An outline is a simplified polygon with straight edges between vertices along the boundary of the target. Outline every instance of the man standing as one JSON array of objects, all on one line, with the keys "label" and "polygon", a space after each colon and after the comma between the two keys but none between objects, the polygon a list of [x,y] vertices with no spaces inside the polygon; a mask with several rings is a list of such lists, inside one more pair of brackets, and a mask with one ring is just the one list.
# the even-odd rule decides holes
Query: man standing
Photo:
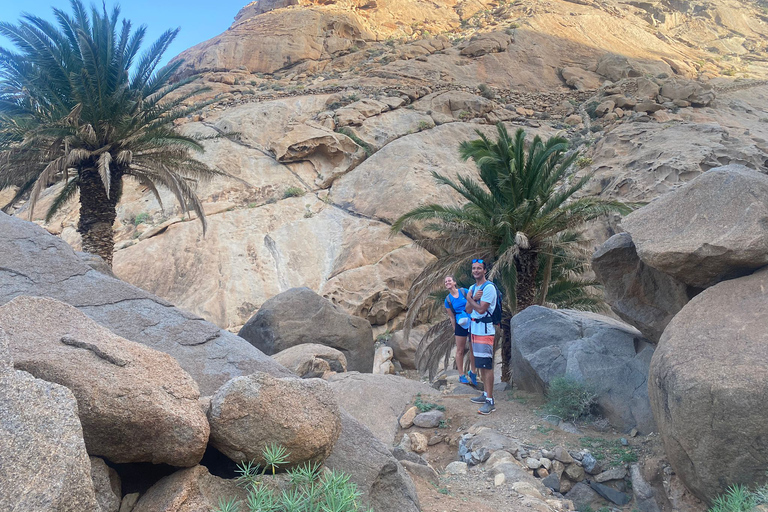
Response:
[{"label": "man standing", "polygon": [[491,316],[496,306],[497,300],[497,291],[495,285],[491,282],[486,280],[486,263],[481,259],[474,259],[472,262],[471,273],[476,282],[469,290],[467,294],[467,301],[466,312],[470,314],[471,320],[470,330],[471,336],[471,343],[476,365],[480,373],[485,391],[480,395],[471,399],[472,403],[483,404],[477,412],[486,416],[496,410],[493,395],[494,372],[493,367],[495,329],[491,320]]}]

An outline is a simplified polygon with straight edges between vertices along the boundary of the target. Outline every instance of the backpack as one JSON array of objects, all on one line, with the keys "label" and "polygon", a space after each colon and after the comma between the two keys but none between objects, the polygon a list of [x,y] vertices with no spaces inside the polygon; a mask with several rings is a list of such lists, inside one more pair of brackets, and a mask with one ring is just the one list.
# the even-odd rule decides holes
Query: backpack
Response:
[{"label": "backpack", "polygon": [[477,322],[486,324],[490,323],[494,325],[500,325],[501,321],[502,313],[502,294],[498,287],[490,281],[486,281],[479,289],[484,290],[485,286],[489,284],[495,287],[497,293],[496,302],[493,312],[490,314],[486,313],[486,316],[476,320]]}]

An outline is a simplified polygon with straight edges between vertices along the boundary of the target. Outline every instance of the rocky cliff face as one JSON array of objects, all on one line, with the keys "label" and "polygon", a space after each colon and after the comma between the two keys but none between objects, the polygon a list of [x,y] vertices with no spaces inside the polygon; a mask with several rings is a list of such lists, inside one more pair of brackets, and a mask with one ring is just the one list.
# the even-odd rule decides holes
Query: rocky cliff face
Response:
[{"label": "rocky cliff face", "polygon": [[[389,224],[401,214],[426,201],[454,202],[451,192],[433,184],[431,170],[453,175],[475,171],[457,157],[457,145],[500,121],[543,135],[565,133],[581,151],[580,172],[596,173],[588,193],[645,202],[675,188],[713,167],[734,162],[765,171],[768,154],[767,16],[752,2],[733,0],[709,2],[607,2],[542,0],[532,2],[364,0],[260,0],[243,7],[228,31],[183,53],[185,75],[197,73],[216,101],[178,127],[186,133],[207,137],[202,160],[242,180],[219,180],[198,186],[210,223],[205,238],[197,222],[181,216],[169,194],[163,211],[148,190],[128,182],[119,208],[114,271],[120,277],[230,330],[242,326],[267,299],[292,287],[309,286],[353,314],[368,319],[377,331],[398,327],[410,283],[431,256],[414,248],[408,235],[389,235]],[[76,209],[63,212],[45,226],[77,248]],[[618,229],[613,219],[590,230],[598,244]]]}]

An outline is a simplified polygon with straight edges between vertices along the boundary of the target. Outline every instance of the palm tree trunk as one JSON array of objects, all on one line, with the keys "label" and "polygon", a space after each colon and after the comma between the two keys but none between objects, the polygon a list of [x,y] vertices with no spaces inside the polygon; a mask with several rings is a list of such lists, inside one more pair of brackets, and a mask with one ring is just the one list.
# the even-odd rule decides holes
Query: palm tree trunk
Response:
[{"label": "palm tree trunk", "polygon": [[517,278],[516,291],[518,306],[518,312],[523,310],[529,306],[534,305],[536,301],[536,278],[538,267],[538,252],[534,250],[520,250],[515,262],[517,273]]},{"label": "palm tree trunk", "polygon": [[[520,250],[515,262],[517,273],[516,293],[517,305],[517,312],[521,311],[531,305],[535,304],[536,294],[536,288],[535,283],[538,266],[538,252],[530,250]],[[502,315],[502,381],[512,384],[512,378],[510,365],[510,361],[512,353],[511,342],[511,315]]]},{"label": "palm tree trunk", "polygon": [[112,265],[114,247],[113,226],[116,216],[116,206],[119,195],[119,189],[122,179],[113,172],[112,181],[113,186],[108,198],[100,176],[96,169],[84,169],[79,171],[80,184],[79,188],[80,208],[78,230],[82,238],[82,245],[83,251],[98,255],[111,267]]},{"label": "palm tree trunk", "polygon": [[545,303],[547,297],[547,293],[551,280],[552,270],[554,258],[554,255],[550,253],[550,254],[546,256],[546,263],[543,277],[536,304],[541,305]]},{"label": "palm tree trunk", "polygon": [[512,386],[512,378],[510,365],[511,353],[511,327],[510,323],[513,316],[506,311],[502,311],[501,328],[501,346],[502,368],[501,380]]}]

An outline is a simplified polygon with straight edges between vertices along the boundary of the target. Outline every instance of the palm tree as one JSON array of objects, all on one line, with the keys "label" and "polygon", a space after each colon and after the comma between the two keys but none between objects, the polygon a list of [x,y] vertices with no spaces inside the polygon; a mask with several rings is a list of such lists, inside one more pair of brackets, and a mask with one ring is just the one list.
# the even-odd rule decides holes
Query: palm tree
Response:
[{"label": "palm tree", "polygon": [[0,32],[14,44],[18,53],[0,47],[0,190],[11,186],[19,188],[6,210],[28,195],[30,220],[41,191],[56,181],[64,183],[47,214],[48,219],[68,200],[79,192],[80,209],[78,227],[84,250],[97,254],[111,265],[114,246],[112,230],[121,193],[123,177],[130,176],[151,190],[160,203],[157,184],[170,189],[185,212],[193,209],[205,228],[204,212],[193,188],[197,181],[221,173],[191,158],[190,151],[203,151],[200,142],[173,131],[172,122],[200,108],[200,104],[190,105],[189,99],[204,89],[179,90],[187,81],[171,84],[171,78],[182,63],[178,62],[157,69],[162,56],[180,29],[166,31],[139,57],[146,30],[144,25],[133,32],[131,22],[123,19],[118,29],[119,8],[115,7],[110,14],[93,6],[90,15],[80,0],[71,0],[72,15],[53,8],[58,26],[33,15],[24,15],[18,25],[0,22]]},{"label": "palm tree", "polygon": [[[578,276],[589,267],[584,252],[584,240],[575,232],[587,222],[611,212],[628,213],[631,207],[622,203],[593,197],[573,198],[589,180],[591,175],[576,179],[568,173],[579,153],[567,154],[568,141],[561,137],[553,137],[545,142],[537,135],[526,149],[524,130],[519,129],[513,139],[501,122],[497,126],[497,140],[493,141],[478,130],[479,139],[463,142],[459,148],[461,159],[475,161],[481,181],[461,175],[454,180],[433,171],[433,176],[438,183],[450,187],[466,202],[460,206],[430,204],[418,207],[399,218],[393,225],[392,230],[399,231],[423,222],[423,234],[415,237],[416,243],[436,256],[436,260],[427,266],[415,280],[409,293],[409,309],[406,319],[406,330],[410,329],[420,309],[429,302],[430,293],[438,287],[445,275],[454,274],[472,258],[494,261],[488,276],[505,292],[502,336],[503,380],[510,381],[508,363],[511,350],[509,320],[513,314],[537,303],[543,304],[557,300],[561,306],[583,307],[592,310],[599,307],[599,297],[589,290],[593,283]],[[437,350],[422,350],[422,354],[429,352],[428,362],[435,363]],[[421,345],[429,345],[430,338],[426,336]],[[435,327],[432,340],[440,329]]]}]

